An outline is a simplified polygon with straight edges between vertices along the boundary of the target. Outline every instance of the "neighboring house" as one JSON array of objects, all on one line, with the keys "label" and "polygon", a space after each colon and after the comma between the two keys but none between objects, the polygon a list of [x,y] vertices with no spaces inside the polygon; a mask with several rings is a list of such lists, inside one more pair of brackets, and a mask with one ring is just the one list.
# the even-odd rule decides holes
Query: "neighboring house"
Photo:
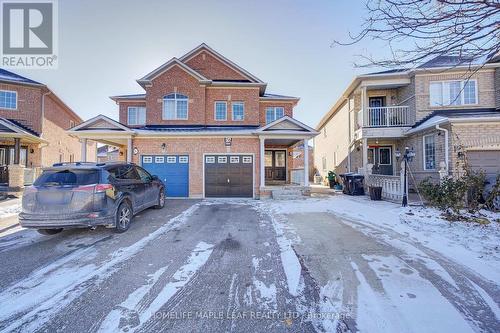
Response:
[{"label": "neighboring house", "polygon": [[[299,142],[306,142],[317,134],[315,130],[293,119],[293,109],[300,99],[293,97],[266,93],[267,84],[204,44],[201,45],[179,58],[173,58],[137,81],[144,90],[145,94],[124,95],[111,97],[119,106],[119,123],[102,115],[87,121],[68,132],[84,140],[91,139],[119,147],[124,159],[137,163],[166,182],[168,197],[259,197],[268,195],[271,190],[270,185],[284,185],[290,182],[291,148]],[[308,177],[302,176],[301,184],[308,187]]]},{"label": "neighboring house", "polygon": [[[82,122],[81,118],[74,112],[52,91],[46,85],[0,68],[0,182],[3,188],[9,187],[8,190],[16,190],[32,182],[40,167],[49,166],[56,162],[79,161],[83,150],[78,139],[70,136],[66,131]],[[87,156],[95,156],[95,143],[88,142]]]},{"label": "neighboring house", "polygon": [[377,175],[366,179],[368,183],[383,184],[387,196],[401,185],[400,179],[401,159],[397,160],[397,153],[404,154],[405,147],[413,149],[416,155],[410,166],[411,174],[409,182],[412,187],[428,176],[438,180],[440,169],[443,176],[457,174],[465,156],[472,168],[485,170],[491,182],[500,171],[500,99],[499,94],[500,72],[498,59],[487,62],[473,62],[473,66],[459,62],[459,57],[441,56],[413,70],[394,70],[358,76],[353,80],[333,107],[321,120],[316,128],[321,134],[314,139],[315,165],[323,177],[331,169],[338,173],[353,172]]},{"label": "neighboring house", "polygon": [[103,163],[115,161],[119,161],[120,159],[120,152],[118,147],[116,147],[108,145],[101,145],[103,146],[98,146],[97,151],[97,162],[99,163]]}]

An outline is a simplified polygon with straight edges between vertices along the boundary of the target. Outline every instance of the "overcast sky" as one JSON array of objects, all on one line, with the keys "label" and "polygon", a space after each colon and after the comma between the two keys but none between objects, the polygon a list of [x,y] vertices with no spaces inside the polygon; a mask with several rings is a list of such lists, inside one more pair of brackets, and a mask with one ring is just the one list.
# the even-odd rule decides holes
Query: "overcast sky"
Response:
[{"label": "overcast sky", "polygon": [[85,120],[100,113],[118,119],[117,106],[108,97],[112,95],[142,93],[142,89],[135,81],[171,58],[181,56],[203,42],[269,84],[266,92],[297,96],[302,98],[295,110],[295,117],[313,127],[328,110],[355,75],[368,70],[357,70],[353,68],[354,54],[383,54],[383,46],[366,44],[349,47],[330,47],[333,40],[345,38],[350,30],[356,32],[362,20],[363,4],[362,0],[324,1],[258,0],[204,1],[74,0],[59,0],[59,66],[57,70],[15,70],[19,73],[48,85]]}]

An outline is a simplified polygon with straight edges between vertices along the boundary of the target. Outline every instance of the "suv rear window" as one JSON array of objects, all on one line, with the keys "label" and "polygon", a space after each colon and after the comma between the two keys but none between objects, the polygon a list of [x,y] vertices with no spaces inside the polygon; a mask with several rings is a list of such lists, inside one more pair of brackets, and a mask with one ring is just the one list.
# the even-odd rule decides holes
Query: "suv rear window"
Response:
[{"label": "suv rear window", "polygon": [[48,170],[44,171],[40,177],[35,181],[34,186],[61,186],[78,185],[76,186],[95,184],[99,183],[99,170],[82,170],[74,169],[72,170]]}]

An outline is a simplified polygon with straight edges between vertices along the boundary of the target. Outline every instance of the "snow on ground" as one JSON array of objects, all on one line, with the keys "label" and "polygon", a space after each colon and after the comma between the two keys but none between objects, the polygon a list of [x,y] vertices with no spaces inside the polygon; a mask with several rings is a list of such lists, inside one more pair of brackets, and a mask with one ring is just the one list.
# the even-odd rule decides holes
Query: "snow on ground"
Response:
[{"label": "snow on ground", "polygon": [[[162,268],[149,277],[152,278],[146,285],[142,286],[128,296],[126,300],[109,313],[101,325],[99,331],[102,332],[133,332],[141,328],[145,322],[156,315],[163,305],[167,303],[172,297],[190,281],[197,272],[207,261],[213,250],[213,245],[201,241],[194,249],[184,265],[177,270],[172,276],[172,280],[165,285],[155,298],[151,300],[146,297],[167,268],[167,267]],[[139,324],[132,322],[134,326],[126,325],[119,327],[122,317],[139,318]]]},{"label": "snow on ground", "polygon": [[17,203],[14,203],[14,204],[1,207],[0,208],[0,219],[16,215],[21,211],[21,204]]},{"label": "snow on ground", "polygon": [[[488,217],[492,222],[487,225],[483,225],[471,222],[455,222],[451,223],[441,218],[438,210],[426,207],[408,207],[404,208],[397,204],[380,201],[372,201],[365,197],[353,197],[340,195],[323,198],[312,198],[307,200],[275,201],[268,203],[273,212],[280,214],[305,213],[312,212],[332,212],[339,216],[373,227],[378,228],[382,231],[389,229],[402,235],[448,257],[457,262],[472,269],[491,281],[500,281],[500,224],[494,220],[500,218],[500,214],[490,213]],[[428,265],[434,265],[430,261]]]},{"label": "snow on ground", "polygon": [[[114,273],[119,265],[137,254],[149,243],[165,233],[182,224],[200,207],[198,203],[170,220],[153,232],[130,246],[121,248],[114,252],[98,266],[92,259],[99,255],[94,247],[80,249],[46,266],[35,271],[24,279],[12,285],[0,293],[0,300],[2,304],[0,308],[0,322],[8,324],[3,328],[7,331],[35,331],[51,319],[66,306],[83,294],[90,284],[86,282],[95,279],[94,284],[98,284]],[[85,257],[87,264],[82,264],[77,260]],[[38,315],[44,313],[43,317]]]}]

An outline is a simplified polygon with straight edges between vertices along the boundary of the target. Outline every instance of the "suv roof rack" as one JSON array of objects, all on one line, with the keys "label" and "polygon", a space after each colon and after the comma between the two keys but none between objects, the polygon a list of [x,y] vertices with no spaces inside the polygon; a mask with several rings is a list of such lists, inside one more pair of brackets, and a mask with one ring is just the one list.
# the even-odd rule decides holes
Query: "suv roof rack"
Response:
[{"label": "suv roof rack", "polygon": [[55,163],[54,162],[53,167],[69,165],[77,165],[75,166],[84,165],[96,165],[96,163],[94,162],[58,162],[60,163]]}]

